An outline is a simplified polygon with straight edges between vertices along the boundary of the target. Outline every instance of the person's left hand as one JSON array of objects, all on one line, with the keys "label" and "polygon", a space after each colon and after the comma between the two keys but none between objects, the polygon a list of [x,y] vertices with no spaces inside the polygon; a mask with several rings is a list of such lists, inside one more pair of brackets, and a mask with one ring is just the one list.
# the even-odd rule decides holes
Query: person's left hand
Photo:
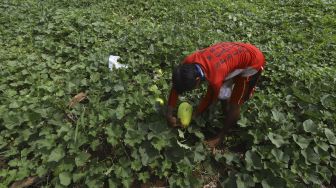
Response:
[{"label": "person's left hand", "polygon": [[218,145],[219,144],[220,144],[221,139],[218,137],[216,137],[205,141],[205,144],[211,149],[215,149]]},{"label": "person's left hand", "polygon": [[169,125],[174,128],[181,127],[181,124],[179,119],[173,116],[168,116],[166,117],[168,124]]}]

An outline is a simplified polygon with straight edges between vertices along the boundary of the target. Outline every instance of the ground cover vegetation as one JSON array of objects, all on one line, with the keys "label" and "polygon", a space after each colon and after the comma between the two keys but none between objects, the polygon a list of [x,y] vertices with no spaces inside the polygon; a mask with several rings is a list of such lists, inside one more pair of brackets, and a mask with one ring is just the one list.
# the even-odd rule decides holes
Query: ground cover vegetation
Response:
[{"label": "ground cover vegetation", "polygon": [[[0,6],[0,186],[7,187],[20,180],[31,181],[36,187],[119,187],[144,186],[199,187],[210,182],[216,182],[219,187],[310,187],[331,186],[335,183],[336,167],[336,139],[335,135],[336,105],[336,48],[336,2],[331,0],[317,0],[305,1],[297,0],[257,1],[199,0],[195,1],[177,0],[120,1],[116,0],[58,0],[1,0]],[[161,113],[155,106],[156,97],[166,98],[170,87],[171,70],[189,53],[220,41],[239,41],[253,43],[265,53],[267,66],[254,97],[243,108],[241,118],[236,129],[226,138],[219,151],[212,153],[203,144],[204,139],[217,131],[224,116],[217,104],[206,114],[192,121],[187,129],[169,129]],[[128,69],[109,70],[107,64],[109,54],[121,56],[120,62],[128,65]],[[195,92],[183,98],[196,104],[200,93]]]}]

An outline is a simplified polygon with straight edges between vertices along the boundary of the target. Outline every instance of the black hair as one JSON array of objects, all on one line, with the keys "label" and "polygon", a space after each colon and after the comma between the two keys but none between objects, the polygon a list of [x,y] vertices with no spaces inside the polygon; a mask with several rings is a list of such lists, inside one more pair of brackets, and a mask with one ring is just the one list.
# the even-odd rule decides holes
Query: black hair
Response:
[{"label": "black hair", "polygon": [[180,94],[186,91],[189,91],[195,88],[197,82],[196,79],[198,75],[196,68],[194,64],[181,64],[174,68],[172,76],[173,88]]}]

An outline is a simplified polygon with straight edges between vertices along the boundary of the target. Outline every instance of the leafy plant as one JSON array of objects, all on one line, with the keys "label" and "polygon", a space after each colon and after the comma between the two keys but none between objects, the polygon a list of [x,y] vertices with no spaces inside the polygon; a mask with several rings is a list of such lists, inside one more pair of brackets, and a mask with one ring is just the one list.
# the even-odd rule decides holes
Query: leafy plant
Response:
[{"label": "leafy plant", "polygon": [[[335,123],[336,118],[335,67],[335,3],[331,1],[262,1],[257,3],[250,1],[178,1],[100,1],[96,0],[64,1],[3,0],[0,6],[0,61],[0,186],[7,187],[24,178],[38,176],[37,186],[50,187],[127,187],[143,185],[153,186],[158,185],[174,187],[198,187],[212,181],[224,187],[318,187],[322,184],[335,186],[336,150]],[[222,121],[224,116],[216,104],[211,112],[192,122],[187,129],[169,129],[162,115],[155,107],[157,97],[166,98],[170,88],[171,69],[189,53],[220,41],[240,41],[254,43],[265,53],[267,65],[254,96],[242,109],[241,119],[232,134],[228,135],[222,145],[225,149],[213,154],[202,144],[203,140],[223,126]],[[121,63],[127,64],[129,68],[109,71],[106,60],[110,54],[121,56]],[[201,93],[194,92],[184,97],[195,105]]]}]

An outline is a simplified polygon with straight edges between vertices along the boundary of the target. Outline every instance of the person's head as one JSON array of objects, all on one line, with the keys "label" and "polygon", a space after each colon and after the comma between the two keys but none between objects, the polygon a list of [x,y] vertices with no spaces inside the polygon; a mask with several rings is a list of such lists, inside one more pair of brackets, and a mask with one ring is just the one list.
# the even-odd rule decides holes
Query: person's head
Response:
[{"label": "person's head", "polygon": [[183,93],[187,91],[190,91],[198,86],[200,81],[200,77],[196,68],[194,64],[181,64],[174,68],[172,76],[173,87],[179,94]]}]

